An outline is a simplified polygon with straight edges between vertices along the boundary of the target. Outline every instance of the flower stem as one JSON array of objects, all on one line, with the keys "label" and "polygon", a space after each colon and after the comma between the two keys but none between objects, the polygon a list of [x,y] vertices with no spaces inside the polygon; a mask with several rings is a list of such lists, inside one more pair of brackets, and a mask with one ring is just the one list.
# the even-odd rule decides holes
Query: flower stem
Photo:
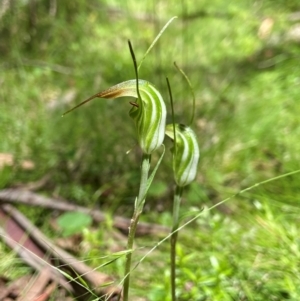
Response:
[{"label": "flower stem", "polygon": [[123,287],[123,301],[128,301],[129,290],[130,278],[130,274],[132,255],[133,244],[135,236],[136,229],[138,224],[139,218],[143,210],[144,205],[146,196],[147,188],[147,184],[148,176],[150,168],[150,163],[151,155],[147,154],[143,154],[141,169],[141,176],[139,192],[138,197],[136,198],[133,216],[130,224],[127,245],[127,250],[131,251],[126,254],[125,270],[124,280]]},{"label": "flower stem", "polygon": [[170,273],[171,281],[171,294],[172,298],[171,299],[172,301],[176,301],[176,282],[175,284],[176,276],[176,246],[178,234],[177,230],[179,226],[179,211],[181,199],[183,188],[177,185],[176,190],[174,195],[173,212],[173,219],[172,232],[173,232],[170,238],[170,251],[171,271],[171,275]]}]

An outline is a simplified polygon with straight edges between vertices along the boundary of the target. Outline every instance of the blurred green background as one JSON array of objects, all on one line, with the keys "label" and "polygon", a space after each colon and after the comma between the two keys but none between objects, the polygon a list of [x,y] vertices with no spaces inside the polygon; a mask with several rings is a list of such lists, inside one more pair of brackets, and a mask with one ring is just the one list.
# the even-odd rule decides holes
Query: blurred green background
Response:
[{"label": "blurred green background", "polygon": [[[105,100],[97,99],[62,118],[62,113],[92,95],[120,82],[134,78],[133,66],[127,44],[128,39],[132,41],[138,62],[165,23],[173,16],[177,16],[147,57],[140,71],[140,77],[153,83],[160,90],[169,107],[165,76],[169,77],[174,95],[176,122],[188,123],[190,119],[192,98],[186,82],[173,66],[175,60],[190,78],[196,94],[196,120],[194,128],[198,136],[201,153],[197,179],[185,192],[182,213],[204,206],[208,207],[245,188],[261,181],[298,169],[300,157],[299,128],[300,104],[299,99],[300,77],[300,5],[298,1],[247,0],[231,1],[218,0],[178,1],[109,1],[3,0],[0,4],[0,188],[27,187],[42,179],[44,183],[35,190],[50,196],[61,197],[91,208],[96,207],[111,213],[130,217],[139,182],[139,167],[141,156],[135,136],[135,128],[128,114],[130,99]],[[296,174],[256,188],[212,210],[180,233],[178,293],[180,300],[300,300],[299,186],[300,176]],[[166,245],[139,267],[133,277],[134,295],[146,298],[137,300],[168,300],[168,261]],[[166,141],[166,154],[150,192],[143,220],[169,225],[173,184],[171,169],[170,141]],[[41,218],[35,209],[26,210],[34,222],[44,227],[52,213],[44,209]],[[120,268],[111,267],[110,273],[121,278]],[[140,272],[152,268],[148,276]],[[144,244],[150,246],[155,243],[150,239]],[[166,277],[165,284],[161,280],[162,272]],[[98,242],[105,245],[102,235]],[[157,160],[159,153],[153,156],[153,161]],[[87,256],[95,256],[93,249]]]}]

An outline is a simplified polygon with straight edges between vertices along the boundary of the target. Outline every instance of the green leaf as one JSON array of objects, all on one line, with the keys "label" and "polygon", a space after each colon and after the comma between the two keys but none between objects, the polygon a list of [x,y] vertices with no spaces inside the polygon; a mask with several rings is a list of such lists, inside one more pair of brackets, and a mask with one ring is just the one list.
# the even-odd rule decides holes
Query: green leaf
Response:
[{"label": "green leaf", "polygon": [[151,185],[155,175],[157,171],[159,166],[161,163],[165,153],[165,147],[162,143],[163,148],[163,152],[156,165],[150,176],[147,181],[147,188],[145,194],[146,195]]},{"label": "green leaf", "polygon": [[80,232],[85,228],[91,225],[92,221],[92,218],[88,215],[84,213],[78,212],[69,212],[62,214],[57,220],[57,222],[62,231],[62,235],[65,236],[69,236]]}]

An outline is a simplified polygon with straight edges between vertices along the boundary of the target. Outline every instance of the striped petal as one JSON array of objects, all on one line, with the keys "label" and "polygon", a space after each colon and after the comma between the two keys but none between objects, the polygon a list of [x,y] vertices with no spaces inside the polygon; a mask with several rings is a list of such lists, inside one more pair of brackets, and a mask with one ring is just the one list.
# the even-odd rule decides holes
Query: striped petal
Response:
[{"label": "striped petal", "polygon": [[[173,148],[173,168],[175,180],[178,186],[183,187],[191,183],[195,179],[197,171],[197,167],[200,156],[200,152],[195,133],[191,128],[186,126],[182,124],[175,124],[176,143],[176,147]],[[174,140],[173,124],[169,124],[166,128],[166,135]]]}]

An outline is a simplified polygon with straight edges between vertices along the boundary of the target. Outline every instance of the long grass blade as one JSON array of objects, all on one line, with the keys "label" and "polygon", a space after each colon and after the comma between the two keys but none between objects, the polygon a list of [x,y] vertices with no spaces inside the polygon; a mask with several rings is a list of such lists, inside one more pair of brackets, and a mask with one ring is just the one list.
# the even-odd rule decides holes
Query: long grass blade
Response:
[{"label": "long grass blade", "polygon": [[171,18],[165,25],[161,30],[154,40],[153,41],[150,46],[147,50],[138,66],[138,70],[139,70],[143,62],[148,54],[152,49],[161,36],[168,27],[172,22],[173,20],[177,18],[177,16],[175,16]]},{"label": "long grass blade", "polygon": [[234,198],[235,197],[253,189],[271,182],[273,182],[281,179],[287,177],[300,173],[300,169],[280,175],[254,184],[238,192],[210,207],[205,209],[201,208],[197,214],[192,218],[182,225],[177,228],[177,229],[173,231],[153,246],[136,264],[131,270],[130,273],[138,267],[151,253],[163,243],[168,240],[173,234],[174,233],[180,231],[187,226],[199,218],[205,211],[209,211]]}]

